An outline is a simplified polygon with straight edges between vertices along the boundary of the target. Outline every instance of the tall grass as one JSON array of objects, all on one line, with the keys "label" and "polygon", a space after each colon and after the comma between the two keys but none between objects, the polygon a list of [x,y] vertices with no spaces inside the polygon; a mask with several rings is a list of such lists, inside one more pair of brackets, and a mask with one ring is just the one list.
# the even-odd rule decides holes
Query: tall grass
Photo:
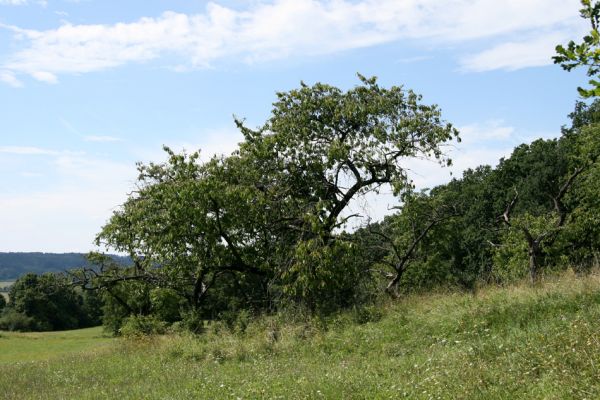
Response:
[{"label": "tall grass", "polygon": [[260,319],[233,333],[217,323],[201,336],[179,334],[132,340],[116,340],[109,352],[83,353],[45,361],[0,365],[0,391],[6,399],[76,398],[81,399],[173,399],[254,398],[309,399],[331,398],[382,399],[600,399],[600,279],[597,274],[582,278],[565,275],[534,288],[522,284],[507,288],[484,288],[475,294],[443,293],[410,296],[377,309],[352,311],[333,318],[305,323],[290,323],[274,317]]}]

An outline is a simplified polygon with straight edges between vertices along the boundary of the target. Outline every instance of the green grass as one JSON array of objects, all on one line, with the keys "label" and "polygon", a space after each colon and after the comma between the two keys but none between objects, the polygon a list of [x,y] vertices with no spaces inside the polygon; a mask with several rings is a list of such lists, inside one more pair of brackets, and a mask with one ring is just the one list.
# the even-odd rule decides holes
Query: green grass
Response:
[{"label": "green grass", "polygon": [[[246,332],[234,334],[214,329],[199,338],[173,335],[142,340],[114,340],[99,352],[92,334],[89,350],[77,353],[57,351],[45,360],[2,364],[0,368],[0,392],[5,399],[237,399],[399,399],[600,399],[600,277],[579,278],[565,276],[540,287],[487,288],[474,295],[453,293],[413,296],[385,306],[380,320],[358,325],[352,312],[328,321],[326,331],[322,322],[310,324],[286,324],[276,319],[264,319],[251,324]],[[45,334],[36,340],[46,342]]]},{"label": "green grass", "polygon": [[34,361],[44,361],[59,358],[84,351],[86,352],[95,351],[102,349],[107,349],[114,341],[114,339],[106,336],[103,332],[101,327],[69,331],[42,333],[30,333],[0,332],[0,366],[4,366],[8,364],[20,363]]}]

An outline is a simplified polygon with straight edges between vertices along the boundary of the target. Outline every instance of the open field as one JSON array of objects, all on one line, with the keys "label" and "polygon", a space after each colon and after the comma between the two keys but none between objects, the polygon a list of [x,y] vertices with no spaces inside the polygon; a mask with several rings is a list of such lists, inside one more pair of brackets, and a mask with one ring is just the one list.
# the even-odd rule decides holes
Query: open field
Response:
[{"label": "open field", "polygon": [[[200,338],[174,335],[142,340],[112,340],[101,337],[98,329],[75,332],[30,335],[3,335],[0,344],[3,353],[21,340],[21,345],[0,358],[0,391],[5,399],[51,399],[66,398],[89,399],[237,399],[273,398],[288,399],[352,398],[359,399],[600,399],[600,277],[579,278],[566,276],[534,289],[524,286],[485,289],[476,294],[437,294],[411,297],[385,306],[381,316],[376,312],[350,313],[325,322],[310,324],[286,324],[274,318],[251,324],[245,333],[234,334],[212,329]],[[36,361],[38,352],[46,353],[45,361]],[[37,351],[30,350],[28,345],[37,346]]]},{"label": "open field", "polygon": [[105,349],[113,343],[115,339],[109,337],[104,334],[101,327],[92,328],[70,331],[42,333],[32,333],[0,332],[0,365],[12,364],[18,362],[41,361],[57,358],[83,351],[90,352]]}]

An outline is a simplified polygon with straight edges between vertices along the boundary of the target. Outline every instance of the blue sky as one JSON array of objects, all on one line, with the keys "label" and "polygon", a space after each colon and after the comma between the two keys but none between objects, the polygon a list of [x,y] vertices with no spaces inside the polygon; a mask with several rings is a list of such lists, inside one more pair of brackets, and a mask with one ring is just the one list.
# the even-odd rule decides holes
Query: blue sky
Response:
[{"label": "blue sky", "polygon": [[[551,63],[554,45],[581,37],[588,27],[578,15],[579,0],[217,0],[213,2],[168,0],[0,0],[0,246],[0,251],[89,251],[95,234],[133,187],[136,161],[162,161],[162,144],[190,151],[201,148],[206,155],[231,152],[240,139],[231,116],[245,117],[249,126],[259,126],[268,116],[276,92],[297,87],[300,81],[329,83],[346,89],[358,83],[356,73],[378,76],[382,85],[402,85],[424,95],[424,102],[439,104],[446,119],[460,129],[464,142],[448,147],[456,166],[444,170],[423,161],[407,161],[417,185],[426,188],[446,181],[468,167],[495,163],[518,143],[558,136],[577,98],[576,87],[586,82],[582,72],[567,73]],[[388,196],[364,206],[377,219],[395,201]]]}]

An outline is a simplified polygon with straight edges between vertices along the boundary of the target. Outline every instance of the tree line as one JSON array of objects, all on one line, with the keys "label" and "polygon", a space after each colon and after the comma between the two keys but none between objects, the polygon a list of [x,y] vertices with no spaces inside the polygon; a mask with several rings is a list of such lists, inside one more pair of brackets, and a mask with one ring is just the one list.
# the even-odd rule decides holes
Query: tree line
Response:
[{"label": "tree line", "polygon": [[[32,273],[41,274],[49,272],[61,272],[86,265],[91,266],[87,264],[86,254],[82,253],[65,253],[59,254],[53,253],[31,252],[0,252],[0,281],[12,281],[27,273]],[[115,259],[124,264],[129,264],[129,260],[125,257],[113,255]]]},{"label": "tree line", "polygon": [[[383,294],[397,296],[407,292],[446,286],[473,291],[481,283],[502,284],[527,277],[534,285],[544,274],[571,268],[582,274],[598,264],[600,245],[598,189],[600,174],[597,160],[600,153],[600,102],[576,104],[571,125],[563,128],[561,137],[520,145],[495,168],[483,166],[465,171],[462,177],[430,190],[414,190],[402,163],[407,157],[430,156],[448,164],[440,145],[457,136],[455,129],[441,119],[438,108],[419,104],[419,97],[399,88],[383,89],[372,79],[363,79],[363,84],[346,92],[321,84],[281,94],[270,121],[258,130],[250,130],[238,121],[246,139],[235,154],[198,163],[198,154],[176,154],[166,148],[169,158],[164,164],[139,165],[140,178],[135,192],[98,235],[98,243],[129,254],[134,264],[125,269],[100,254],[92,254],[97,270],[83,269],[72,275],[81,286],[105,292],[105,323],[116,332],[131,315],[150,316],[169,323],[181,321],[192,327],[204,320],[231,319],[238,315],[292,311],[305,315],[326,314],[346,308],[368,305]],[[399,210],[382,221],[370,223],[355,231],[344,228],[353,215],[346,211],[353,200],[382,189],[383,185],[391,185],[399,199]]]},{"label": "tree line", "polygon": [[[69,272],[66,287],[79,286],[78,294],[96,293],[102,302],[104,324],[116,333],[133,318],[181,324],[192,330],[200,330],[206,320],[232,320],[240,316],[284,311],[307,316],[324,315],[344,309],[370,304],[383,294],[389,296],[441,286],[475,290],[480,283],[502,284],[526,277],[535,285],[543,275],[571,267],[581,274],[598,265],[600,245],[598,186],[600,182],[600,102],[577,102],[568,127],[563,127],[561,137],[520,145],[496,167],[483,166],[465,171],[463,176],[430,190],[416,190],[410,179],[406,165],[410,158],[427,158],[448,166],[451,162],[443,151],[445,144],[459,138],[458,131],[444,119],[438,106],[423,104],[421,96],[400,86],[381,87],[376,79],[359,76],[360,83],[347,91],[320,83],[277,94],[269,120],[254,130],[237,118],[235,122],[245,138],[234,153],[200,162],[199,153],[178,154],[165,147],[168,158],[164,163],[138,164],[139,177],[134,191],[97,235],[97,244],[129,256],[133,264],[126,266],[103,254],[89,254],[89,261],[95,267]],[[389,187],[398,198],[398,211],[381,221],[352,230],[349,223],[365,214],[351,212],[352,204]],[[570,69],[590,61],[579,56],[597,47],[595,23],[600,7],[585,0],[582,15],[592,20],[592,33],[583,51],[574,44],[557,48],[556,62]]]}]

